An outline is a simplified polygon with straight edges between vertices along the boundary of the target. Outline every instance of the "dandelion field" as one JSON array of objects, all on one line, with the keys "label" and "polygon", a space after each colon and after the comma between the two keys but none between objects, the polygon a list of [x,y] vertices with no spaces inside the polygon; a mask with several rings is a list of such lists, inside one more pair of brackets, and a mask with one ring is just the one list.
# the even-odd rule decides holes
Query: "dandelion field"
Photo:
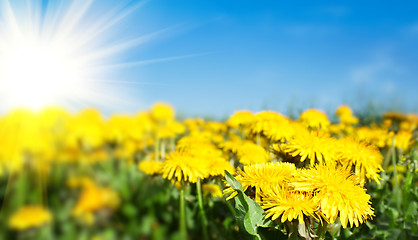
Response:
[{"label": "dandelion field", "polygon": [[346,105],[340,106],[332,117],[317,109],[308,109],[294,119],[273,111],[236,111],[225,122],[191,118],[179,121],[172,106],[164,103],[156,103],[148,110],[132,115],[115,114],[105,118],[97,109],[86,109],[73,114],[64,109],[52,107],[36,112],[19,108],[0,117],[0,239],[181,239],[418,239],[418,115],[388,112],[378,121],[366,124]]}]

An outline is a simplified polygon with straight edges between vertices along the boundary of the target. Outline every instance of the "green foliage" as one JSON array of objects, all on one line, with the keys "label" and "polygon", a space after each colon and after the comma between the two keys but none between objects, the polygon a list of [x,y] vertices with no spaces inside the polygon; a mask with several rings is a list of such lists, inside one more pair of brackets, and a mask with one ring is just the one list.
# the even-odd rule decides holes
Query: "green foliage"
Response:
[{"label": "green foliage", "polygon": [[234,190],[238,192],[234,199],[235,201],[236,218],[239,225],[244,230],[249,234],[253,236],[257,239],[266,239],[261,236],[270,236],[274,234],[279,235],[279,233],[273,233],[266,230],[262,230],[259,233],[259,228],[268,228],[276,226],[271,220],[266,220],[264,211],[259,204],[250,198],[243,192],[242,185],[227,171],[225,171],[225,177],[227,181]]}]

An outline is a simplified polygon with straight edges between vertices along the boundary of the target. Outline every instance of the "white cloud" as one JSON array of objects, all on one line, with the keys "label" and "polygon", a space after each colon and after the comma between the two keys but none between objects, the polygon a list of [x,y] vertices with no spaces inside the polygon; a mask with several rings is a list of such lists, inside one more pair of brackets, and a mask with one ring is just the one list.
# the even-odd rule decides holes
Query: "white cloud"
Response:
[{"label": "white cloud", "polygon": [[350,76],[351,81],[357,84],[362,85],[372,83],[382,82],[384,79],[386,82],[388,77],[399,75],[403,73],[403,68],[394,62],[390,57],[386,56],[380,56],[367,63],[360,65],[355,66],[351,71]]}]

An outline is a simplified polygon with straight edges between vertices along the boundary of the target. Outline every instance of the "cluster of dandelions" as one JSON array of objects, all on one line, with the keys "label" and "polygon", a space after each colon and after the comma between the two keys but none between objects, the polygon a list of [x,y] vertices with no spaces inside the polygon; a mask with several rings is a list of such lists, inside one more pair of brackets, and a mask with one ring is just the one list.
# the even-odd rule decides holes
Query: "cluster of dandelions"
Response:
[{"label": "cluster of dandelions", "polygon": [[[263,219],[270,219],[279,230],[290,235],[292,226],[308,228],[308,237],[316,236],[328,226],[357,227],[374,216],[370,195],[366,191],[364,184],[371,181],[380,182],[380,173],[390,165],[382,156],[381,151],[385,152],[390,148],[395,148],[402,152],[408,152],[414,143],[413,131],[417,129],[418,116],[387,112],[381,125],[358,126],[359,121],[348,106],[340,106],[336,112],[337,122],[331,123],[326,114],[316,109],[310,109],[302,113],[297,120],[273,111],[263,111],[255,114],[249,111],[237,111],[225,122],[207,121],[200,119],[177,120],[173,109],[169,104],[157,103],[149,110],[133,115],[113,115],[105,120],[97,109],[86,109],[74,115],[61,108],[50,108],[36,114],[27,110],[16,110],[0,118],[2,134],[0,140],[0,176],[20,179],[27,175],[22,172],[31,172],[51,180],[57,178],[55,168],[73,169],[63,174],[69,189],[79,194],[72,207],[71,216],[86,225],[93,226],[99,222],[108,219],[126,203],[120,197],[121,185],[109,184],[115,181],[114,176],[121,176],[123,183],[130,186],[135,185],[124,177],[126,169],[135,166],[151,180],[166,178],[179,193],[179,236],[184,240],[191,232],[185,218],[185,200],[191,191],[197,195],[196,205],[199,210],[200,230],[195,232],[205,239],[216,238],[207,229],[209,224],[206,214],[210,209],[207,198],[221,198],[221,188],[229,201],[237,196],[237,191],[223,181],[226,171],[235,175],[235,179],[240,182],[246,195],[263,209]],[[19,230],[43,226],[54,221],[54,211],[43,207],[41,203],[27,200],[11,213],[9,221],[10,227]],[[99,166],[107,168],[107,185],[98,180],[94,170]],[[38,211],[39,218],[26,216]]]},{"label": "cluster of dandelions", "polygon": [[[341,224],[343,228],[358,226],[374,216],[374,210],[371,204],[371,197],[366,191],[364,185],[366,181],[374,181],[379,183],[382,166],[386,164],[380,150],[386,148],[395,147],[402,151],[407,151],[414,142],[412,135],[417,126],[417,116],[391,113],[385,114],[385,120],[379,128],[376,124],[369,127],[354,127],[359,122],[348,106],[340,106],[336,112],[340,122],[332,125],[325,113],[311,108],[301,114],[298,120],[294,121],[276,112],[262,112],[252,116],[250,112],[236,112],[227,122],[234,127],[247,139],[255,139],[254,142],[271,152],[270,158],[264,158],[265,154],[258,154],[259,158],[252,157],[252,162],[245,160],[237,153],[237,159],[243,167],[243,171],[238,168],[235,178],[242,186],[243,191],[263,208],[265,212],[264,218],[286,224],[285,232],[290,236],[293,232],[289,226],[299,222],[299,228],[308,228],[303,237],[324,237],[327,225],[333,226]],[[238,193],[228,182],[223,194],[229,195],[228,199],[236,198]],[[399,114],[401,118],[397,125],[398,129],[394,132],[391,128],[393,121],[399,120]],[[225,146],[233,146],[232,142],[227,142]],[[239,146],[236,151],[240,152]]]}]

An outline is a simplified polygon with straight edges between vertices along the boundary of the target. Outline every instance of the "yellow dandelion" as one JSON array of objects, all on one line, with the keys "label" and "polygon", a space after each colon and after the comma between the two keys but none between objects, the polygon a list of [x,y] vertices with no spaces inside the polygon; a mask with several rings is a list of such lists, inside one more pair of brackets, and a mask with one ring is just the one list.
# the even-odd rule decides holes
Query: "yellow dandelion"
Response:
[{"label": "yellow dandelion", "polygon": [[90,177],[84,176],[71,176],[67,181],[67,185],[71,188],[87,187],[93,185],[94,183],[94,182]]},{"label": "yellow dandelion", "polygon": [[368,219],[371,219],[374,214],[373,209],[370,204],[370,195],[366,194],[366,189],[361,185],[357,176],[351,174],[350,170],[333,164],[327,165],[319,164],[311,168],[298,170],[289,184],[296,190],[301,192],[314,193],[313,201],[319,204],[321,212],[328,218],[329,222],[334,223],[337,217],[339,216],[343,227],[346,228],[349,221],[351,228],[353,225],[358,226]]},{"label": "yellow dandelion", "polygon": [[330,122],[328,119],[327,115],[323,112],[319,110],[315,109],[308,109],[300,115],[299,120],[301,122],[306,126],[313,129],[321,129],[326,130],[330,124]]},{"label": "yellow dandelion", "polygon": [[89,185],[83,189],[74,209],[72,211],[73,216],[78,217],[85,220],[89,219],[90,220],[85,222],[91,222],[93,213],[101,209],[115,209],[119,206],[120,200],[118,195],[115,191],[110,188],[101,187],[94,185]]},{"label": "yellow dandelion", "polygon": [[255,121],[250,125],[252,134],[263,134],[270,139],[274,141],[284,141],[288,138],[293,135],[294,131],[293,127],[290,120],[286,117],[276,112],[270,111],[262,111],[255,116]]},{"label": "yellow dandelion", "polygon": [[346,105],[342,105],[338,107],[336,111],[336,115],[339,116],[348,115],[352,115],[353,113],[350,107]]},{"label": "yellow dandelion", "polygon": [[171,121],[161,126],[161,128],[159,130],[159,137],[162,138],[173,138],[180,134],[184,133],[185,131],[185,126],[182,124],[176,121]]},{"label": "yellow dandelion", "polygon": [[220,157],[207,157],[205,161],[207,162],[207,166],[206,169],[209,175],[212,176],[224,176],[225,174],[225,170],[226,170],[232,174],[236,173],[235,172],[235,168],[231,165],[229,161],[227,161],[224,157],[218,156]]},{"label": "yellow dandelion", "polygon": [[220,197],[224,196],[222,194],[222,192],[220,188],[219,185],[215,184],[203,184],[202,187],[202,191],[204,196],[211,195],[214,197],[222,198]]},{"label": "yellow dandelion", "polygon": [[148,175],[152,175],[159,174],[161,171],[163,166],[163,162],[151,160],[143,160],[145,161],[141,161],[138,165],[138,169]]},{"label": "yellow dandelion", "polygon": [[175,115],[174,110],[172,106],[166,103],[155,103],[151,108],[151,116],[156,122],[160,123],[164,122],[168,122],[174,120]]},{"label": "yellow dandelion", "polygon": [[[283,186],[296,170],[296,166],[292,163],[278,162],[276,163],[265,163],[249,165],[244,167],[244,171],[238,170],[239,174],[236,178],[242,185],[243,190],[246,191],[250,187],[254,187],[256,191],[256,200],[260,200],[260,192],[269,192],[277,186]],[[233,198],[237,194],[234,190],[230,188],[226,188],[224,191],[225,194],[232,194],[227,198],[229,199]]]},{"label": "yellow dandelion", "polygon": [[338,116],[339,116],[340,123],[344,124],[345,125],[353,125],[358,123],[359,121],[359,119],[354,116],[353,117],[353,113],[350,107],[346,105],[342,105],[337,109],[336,114]]},{"label": "yellow dandelion", "polygon": [[229,140],[227,140],[219,144],[220,148],[221,148],[226,152],[230,152],[236,154],[238,150],[244,142],[241,138],[235,135],[232,135]]},{"label": "yellow dandelion", "polygon": [[365,178],[375,180],[373,181],[379,182],[379,174],[382,170],[381,165],[383,161],[383,157],[377,147],[356,140],[348,137],[338,140],[335,148],[337,152],[337,157],[340,162],[351,169],[353,167],[356,175],[364,182]]},{"label": "yellow dandelion", "polygon": [[182,180],[190,182],[195,183],[197,182],[199,178],[202,179],[206,178],[208,176],[208,172],[206,168],[207,164],[206,162],[196,158],[190,152],[186,151],[173,151],[167,156],[165,161],[163,162],[163,166],[161,171],[163,178],[170,180],[174,177],[177,181],[181,182]]},{"label": "yellow dandelion", "polygon": [[289,190],[288,188],[279,188],[277,187],[266,193],[262,193],[262,200],[260,203],[261,207],[265,210],[266,214],[265,219],[271,217],[272,220],[275,220],[281,216],[281,222],[289,221],[290,222],[294,219],[298,219],[299,223],[303,225],[304,217],[313,217],[320,220],[321,214],[317,212],[318,208],[318,204],[313,199],[312,195],[308,193],[303,193]]},{"label": "yellow dandelion", "polygon": [[248,165],[253,164],[262,163],[266,162],[270,160],[270,156],[269,155],[263,147],[259,146],[258,145],[248,141],[243,144],[243,145],[239,147],[237,152],[237,156],[240,162],[244,165]]},{"label": "yellow dandelion", "polygon": [[40,227],[51,222],[52,216],[50,212],[42,206],[38,205],[31,205],[25,206],[19,209],[14,213],[12,215],[9,220],[9,224],[10,228],[21,231],[26,229]]},{"label": "yellow dandelion", "polygon": [[266,123],[263,130],[263,134],[269,139],[274,142],[284,142],[292,137],[295,133],[297,131],[296,124],[288,119],[283,117],[284,118],[278,118],[278,119],[274,121],[270,121]]},{"label": "yellow dandelion", "polygon": [[203,123],[204,125],[204,120],[199,118],[195,118],[197,119],[186,119],[185,118],[184,123],[189,131],[190,132],[199,132],[201,130]]},{"label": "yellow dandelion", "polygon": [[408,116],[406,114],[399,112],[385,112],[387,113],[383,114],[383,118],[386,119],[390,119],[394,121],[399,122],[406,120],[407,120]]},{"label": "yellow dandelion", "polygon": [[[405,150],[411,145],[413,141],[411,140],[412,138],[412,131],[405,130],[401,130],[395,134],[394,141],[395,141],[394,143],[396,147],[404,151]],[[391,142],[387,144],[389,145],[393,144]]]},{"label": "yellow dandelion", "polygon": [[[375,126],[370,127],[366,126],[362,126],[364,127],[359,127],[354,130],[353,135],[356,139],[367,142],[381,148],[385,147],[388,143],[388,139],[392,139],[391,135],[389,134],[387,129],[385,128],[379,128]],[[391,141],[390,144],[391,146]]]},{"label": "yellow dandelion", "polygon": [[214,133],[222,133],[226,132],[227,128],[227,127],[224,123],[212,121],[208,121],[210,122],[206,122],[203,127],[204,130]]},{"label": "yellow dandelion", "polygon": [[255,118],[254,114],[250,111],[247,111],[243,110],[241,111],[237,111],[227,120],[226,125],[231,128],[237,128],[240,126],[245,126],[251,124],[255,119]]},{"label": "yellow dandelion", "polygon": [[283,144],[283,150],[287,153],[294,157],[300,157],[300,161],[303,162],[307,159],[311,160],[310,161],[310,165],[314,165],[316,161],[320,163],[326,162],[326,163],[334,161],[336,156],[335,147],[335,139],[331,137],[327,134],[323,132],[315,131],[300,131],[287,143]]}]

